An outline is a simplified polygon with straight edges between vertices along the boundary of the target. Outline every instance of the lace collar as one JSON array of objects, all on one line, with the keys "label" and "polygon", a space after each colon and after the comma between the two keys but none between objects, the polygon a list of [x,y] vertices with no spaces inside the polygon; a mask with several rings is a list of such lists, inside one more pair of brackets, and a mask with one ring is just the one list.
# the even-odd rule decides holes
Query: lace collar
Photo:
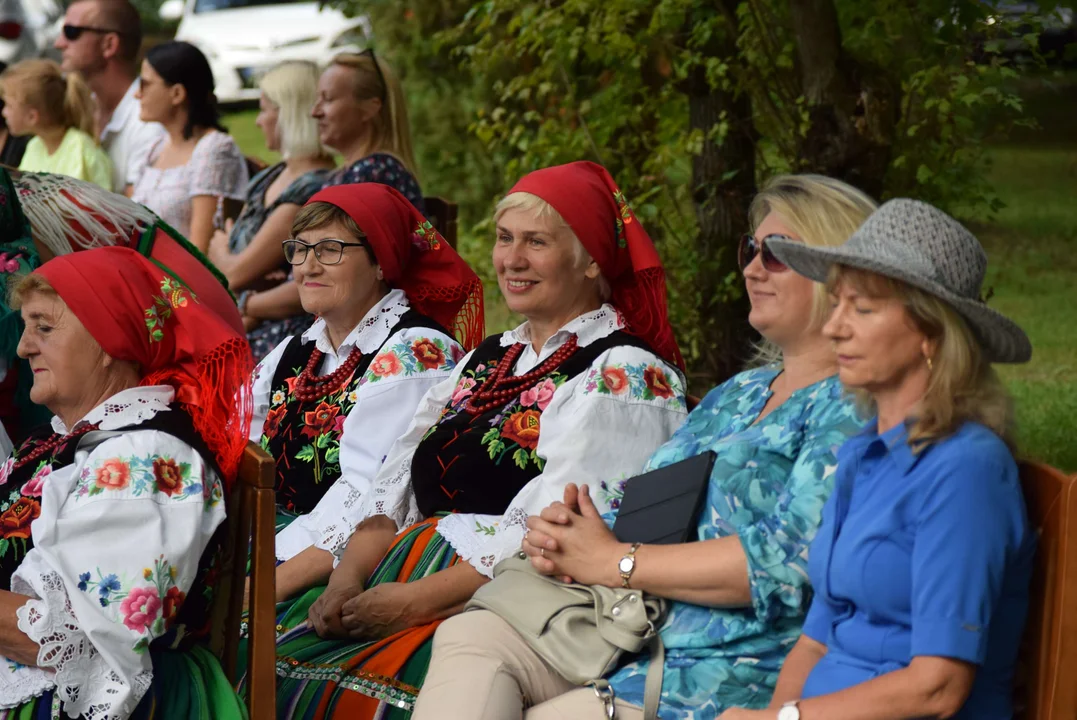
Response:
[{"label": "lace collar", "polygon": [[[584,347],[625,327],[623,316],[611,305],[607,303],[598,309],[578,316],[564,326],[546,341],[543,350],[553,347],[560,347],[572,334],[576,334],[578,345]],[[528,321],[503,334],[500,341],[502,348],[515,344],[530,344],[530,327]]]},{"label": "lace collar", "polygon": [[100,430],[114,430],[122,427],[139,424],[153,417],[159,412],[168,411],[174,398],[174,391],[171,386],[142,386],[126,389],[112,396],[89,412],[69,430],[58,416],[52,417],[51,424],[55,433],[65,435],[87,423],[100,423]]},{"label": "lace collar", "polygon": [[332,346],[327,333],[325,321],[320,318],[301,336],[304,342],[314,341],[318,350],[327,355],[346,357],[353,347],[358,347],[362,353],[367,354],[377,351],[389,337],[391,331],[410,307],[405,293],[399,289],[393,289],[365,315],[363,319],[349,334],[344,340],[339,349]]}]

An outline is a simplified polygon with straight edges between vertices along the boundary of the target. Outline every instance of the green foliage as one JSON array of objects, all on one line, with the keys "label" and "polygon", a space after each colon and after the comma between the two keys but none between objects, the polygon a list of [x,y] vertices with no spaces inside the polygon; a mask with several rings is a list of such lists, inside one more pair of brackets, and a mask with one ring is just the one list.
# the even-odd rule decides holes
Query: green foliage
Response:
[{"label": "green foliage", "polygon": [[[692,170],[707,139],[727,148],[732,143],[754,142],[759,180],[774,173],[816,169],[804,164],[802,146],[809,124],[809,103],[798,56],[798,32],[782,0],[475,0],[409,0],[403,13],[399,2],[338,0],[338,6],[370,15],[379,53],[390,57],[404,78],[424,187],[429,194],[442,194],[461,204],[463,254],[490,280],[488,235],[492,205],[524,172],[582,158],[608,167],[658,245],[670,275],[671,314],[687,358],[698,361],[711,340],[697,332],[703,292],[728,302],[741,293],[740,278],[731,276],[702,291],[692,280],[700,270],[719,266],[719,248],[699,250],[698,201],[713,194],[692,186]],[[1001,207],[988,179],[984,147],[1027,119],[1012,84],[1039,61],[1034,47],[1037,18],[992,16],[990,6],[977,0],[927,0],[913,4],[889,0],[835,0],[842,40],[840,67],[855,67],[854,78],[869,87],[894,88],[894,106],[878,107],[881,96],[865,91],[853,113],[859,131],[888,147],[889,163],[879,181],[885,195],[913,195],[949,208],[972,206],[991,213]],[[730,135],[735,118],[719,116],[709,129],[691,129],[687,88],[701,76],[712,90],[749,94],[756,139]],[[892,119],[876,127],[876,116]],[[1018,50],[1025,64],[1013,63]]]}]

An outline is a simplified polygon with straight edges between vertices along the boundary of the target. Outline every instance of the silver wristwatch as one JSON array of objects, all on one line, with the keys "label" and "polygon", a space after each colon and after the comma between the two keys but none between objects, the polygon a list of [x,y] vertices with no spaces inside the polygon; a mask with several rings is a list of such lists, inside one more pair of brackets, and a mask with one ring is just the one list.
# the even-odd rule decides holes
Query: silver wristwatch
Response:
[{"label": "silver wristwatch", "polygon": [[777,716],[777,720],[800,720],[800,712],[798,706],[799,700],[794,700],[783,704],[779,710]]}]

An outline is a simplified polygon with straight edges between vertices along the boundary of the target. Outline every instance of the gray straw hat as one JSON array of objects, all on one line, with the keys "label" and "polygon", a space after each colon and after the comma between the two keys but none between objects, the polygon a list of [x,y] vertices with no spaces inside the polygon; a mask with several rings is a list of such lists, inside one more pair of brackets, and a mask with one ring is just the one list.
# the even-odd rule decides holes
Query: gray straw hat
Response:
[{"label": "gray straw hat", "polygon": [[979,340],[989,362],[1025,363],[1030,359],[1032,350],[1028,336],[1014,322],[988,307],[980,295],[987,264],[986,254],[978,240],[958,221],[927,203],[909,199],[893,199],[880,206],[843,245],[836,247],[814,247],[788,240],[769,240],[767,245],[781,261],[798,273],[815,281],[826,282],[831,266],[837,264],[868,271],[907,283],[947,302],[966,320]]}]

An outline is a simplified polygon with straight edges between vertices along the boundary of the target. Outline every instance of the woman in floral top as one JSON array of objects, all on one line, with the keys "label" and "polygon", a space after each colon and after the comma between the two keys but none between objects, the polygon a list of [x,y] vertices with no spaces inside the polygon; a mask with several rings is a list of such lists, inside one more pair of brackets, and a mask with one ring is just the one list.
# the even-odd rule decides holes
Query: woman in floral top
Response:
[{"label": "woman in floral top", "polygon": [[[344,167],[313,177],[321,188],[375,182],[398,190],[421,214],[424,210],[423,196],[417,181],[404,95],[396,76],[385,62],[375,58],[372,50],[359,55],[343,54],[336,56],[317,81],[317,93],[312,112],[321,144],[344,156]],[[248,328],[269,321],[269,328],[254,330],[252,340],[256,354],[260,354],[271,335],[281,339],[282,319],[293,329],[303,310],[295,283],[287,282],[271,289],[241,298],[241,305]]]},{"label": "woman in floral top", "polygon": [[237,472],[249,421],[230,399],[249,390],[250,355],[244,336],[187,288],[217,282],[203,266],[163,268],[129,248],[110,247],[54,258],[20,281],[13,296],[27,324],[17,350],[33,369],[32,398],[56,413],[50,424],[34,432],[0,467],[0,671],[0,707],[16,717],[173,718],[241,717],[244,710],[213,655],[196,641],[206,633],[212,596],[212,564],[225,514],[223,496]]},{"label": "woman in floral top", "polygon": [[518,549],[527,516],[560,497],[567,482],[631,472],[670,435],[685,417],[684,383],[677,366],[681,358],[665,313],[665,276],[653,245],[606,170],[592,163],[580,162],[538,171],[523,178],[497,208],[493,261],[507,306],[528,319],[518,329],[489,337],[423,398],[407,431],[394,445],[358,509],[359,525],[335,544],[342,557],[325,590],[298,604],[280,623],[293,629],[278,642],[278,698],[281,717],[406,717],[425,675],[431,637],[440,620],[458,612],[477,587],[488,580],[497,561]]},{"label": "woman in floral top", "polygon": [[[836,358],[821,330],[829,305],[824,287],[788,271],[770,255],[766,243],[778,235],[813,245],[838,245],[873,211],[873,201],[839,181],[813,176],[787,176],[774,179],[754,200],[751,213],[755,232],[742,240],[739,258],[751,304],[750,322],[768,342],[762,354],[773,361],[737,375],[710,392],[671,439],[629,473],[660,468],[712,449],[718,455],[698,525],[698,543],[638,546],[629,585],[673,601],[660,635],[665,646],[665,667],[652,670],[647,658],[631,658],[609,678],[621,720],[643,719],[645,679],[649,671],[664,671],[659,715],[665,720],[712,719],[732,704],[766,705],[786,652],[797,637],[810,596],[806,575],[807,552],[832,486],[836,450],[861,424],[853,405],[844,399],[836,374]],[[495,614],[478,610],[453,619],[438,632],[426,687],[416,707],[415,718],[491,719],[521,716],[523,697],[536,706],[523,717],[599,717],[603,705],[592,688],[578,689],[544,665],[513,630]],[[610,530],[623,485],[612,472],[582,487],[569,486],[564,499],[529,520],[523,547],[538,570],[586,583],[622,587],[619,561],[632,547],[617,541]]]},{"label": "woman in floral top", "polygon": [[[282,153],[283,160],[257,174],[247,187],[245,204],[235,224],[215,232],[207,254],[227,278],[231,290],[239,295],[239,305],[247,311],[250,344],[256,361],[260,361],[285,338],[302,332],[315,320],[300,309],[290,316],[261,319],[251,315],[250,301],[255,291],[265,291],[287,282],[298,301],[298,292],[280,271],[286,269],[281,243],[290,237],[292,223],[300,209],[323,185],[334,161],[320,141],[317,124],[309,113],[316,97],[318,66],[306,61],[288,61],[275,66],[259,80],[261,94],[256,124],[262,131],[267,149]],[[272,281],[266,276],[272,273],[280,276]]]}]

